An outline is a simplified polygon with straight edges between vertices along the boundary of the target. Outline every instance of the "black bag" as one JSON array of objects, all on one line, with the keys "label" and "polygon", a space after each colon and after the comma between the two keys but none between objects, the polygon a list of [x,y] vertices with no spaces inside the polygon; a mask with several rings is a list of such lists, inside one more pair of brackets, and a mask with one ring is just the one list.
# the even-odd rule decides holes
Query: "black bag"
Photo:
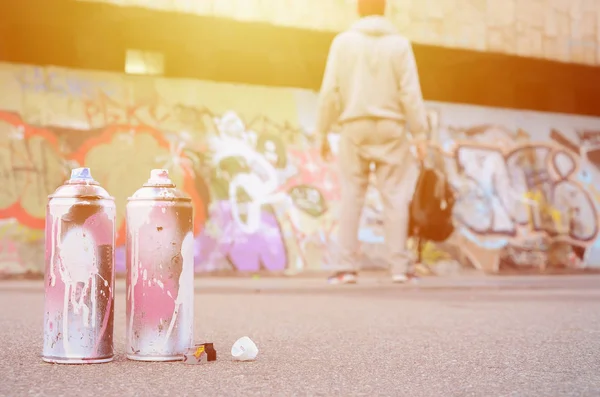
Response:
[{"label": "black bag", "polygon": [[445,172],[431,168],[426,168],[421,163],[421,170],[409,208],[409,236],[419,238],[419,246],[421,239],[437,242],[445,241],[453,233],[454,229],[452,216],[455,200],[455,196],[451,186],[448,182]]}]

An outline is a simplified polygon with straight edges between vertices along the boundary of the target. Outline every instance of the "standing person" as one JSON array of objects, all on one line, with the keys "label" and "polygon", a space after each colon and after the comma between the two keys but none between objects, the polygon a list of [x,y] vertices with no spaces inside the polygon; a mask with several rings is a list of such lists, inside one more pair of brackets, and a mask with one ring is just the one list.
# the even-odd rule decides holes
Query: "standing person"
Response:
[{"label": "standing person", "polygon": [[[416,166],[410,148],[415,147],[417,155],[422,158],[425,152],[425,140],[429,128],[412,47],[408,39],[399,34],[392,23],[384,17],[386,0],[358,0],[358,12],[361,18],[348,30],[337,35],[331,44],[319,97],[317,132],[322,139],[321,154],[326,159],[331,155],[327,135],[333,125],[339,122],[341,129],[338,155],[341,180],[341,206],[339,225],[339,263],[341,270],[329,278],[329,282],[338,284],[355,283],[357,279],[359,246],[358,231],[370,173],[370,165],[374,164],[378,190],[382,198],[386,256],[394,282],[404,283],[412,279],[408,271],[411,255],[406,248],[409,214],[409,205],[413,188],[406,183]],[[410,130],[410,137],[407,131],[407,124]]]}]

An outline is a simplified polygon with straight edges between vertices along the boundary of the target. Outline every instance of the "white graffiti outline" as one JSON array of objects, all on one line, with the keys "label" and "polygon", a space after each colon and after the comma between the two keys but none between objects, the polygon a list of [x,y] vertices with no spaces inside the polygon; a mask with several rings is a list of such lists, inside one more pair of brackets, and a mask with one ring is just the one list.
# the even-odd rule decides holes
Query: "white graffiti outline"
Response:
[{"label": "white graffiti outline", "polygon": [[[260,229],[262,222],[262,210],[263,206],[285,201],[289,199],[285,193],[276,193],[279,186],[278,173],[272,164],[262,155],[255,150],[253,146],[256,141],[254,132],[245,131],[243,123],[234,115],[228,113],[223,117],[227,122],[218,123],[222,136],[212,138],[209,143],[213,151],[212,165],[216,167],[226,158],[240,158],[244,160],[251,171],[236,174],[230,182],[228,194],[233,218],[242,231],[248,234],[256,233]],[[250,201],[246,203],[240,203],[238,194],[242,189],[248,194]],[[245,222],[241,216],[245,211],[246,219]],[[230,129],[224,129],[224,124]]]}]

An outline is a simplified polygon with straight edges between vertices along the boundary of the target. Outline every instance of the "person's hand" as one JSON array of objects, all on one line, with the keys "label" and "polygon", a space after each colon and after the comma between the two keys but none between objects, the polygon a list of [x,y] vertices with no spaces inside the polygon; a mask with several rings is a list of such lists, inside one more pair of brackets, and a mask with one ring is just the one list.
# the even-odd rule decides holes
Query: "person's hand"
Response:
[{"label": "person's hand", "polygon": [[332,154],[330,145],[327,136],[324,136],[321,141],[321,143],[320,154],[323,161],[327,161],[331,160]]},{"label": "person's hand", "polygon": [[415,146],[417,159],[420,161],[424,161],[427,155],[427,150],[428,146],[426,141],[423,140],[415,142]]}]

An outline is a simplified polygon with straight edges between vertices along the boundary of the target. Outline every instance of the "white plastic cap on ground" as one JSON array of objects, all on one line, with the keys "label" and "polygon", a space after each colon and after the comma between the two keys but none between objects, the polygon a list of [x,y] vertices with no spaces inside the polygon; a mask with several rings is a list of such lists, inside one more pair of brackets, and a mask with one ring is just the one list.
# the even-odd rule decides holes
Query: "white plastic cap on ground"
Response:
[{"label": "white plastic cap on ground", "polygon": [[231,353],[234,359],[238,361],[251,361],[255,359],[258,353],[258,348],[254,342],[248,337],[244,336],[236,341],[232,346]]}]

